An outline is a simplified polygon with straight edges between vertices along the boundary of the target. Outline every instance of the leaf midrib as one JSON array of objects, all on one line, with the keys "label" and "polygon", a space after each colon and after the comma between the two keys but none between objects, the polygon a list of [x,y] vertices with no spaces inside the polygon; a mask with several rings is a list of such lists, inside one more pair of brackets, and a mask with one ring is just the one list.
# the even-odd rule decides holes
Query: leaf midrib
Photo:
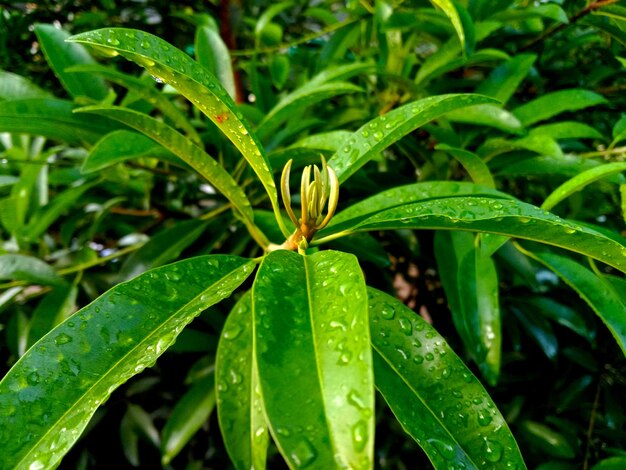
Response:
[{"label": "leaf midrib", "polygon": [[[104,374],[74,402],[77,404],[82,402],[89,393],[97,386],[102,383],[104,379],[108,377],[115,368],[127,358],[130,354],[135,352],[158,332],[162,328],[174,318],[177,314],[196,301],[209,290],[219,283],[223,282],[229,278],[234,272],[239,270],[249,262],[241,265],[228,273],[212,284],[168,317],[165,321],[161,323],[161,328],[156,329],[142,340],[125,354]],[[74,410],[77,406],[71,406],[42,436],[42,437],[33,444],[30,449],[20,460],[17,464],[16,468],[23,464],[26,458],[30,456],[35,450],[59,424],[63,421],[70,411]],[[128,283],[122,283],[117,286],[122,286]],[[63,458],[65,452],[58,461]],[[91,419],[92,413],[89,419]]]}]

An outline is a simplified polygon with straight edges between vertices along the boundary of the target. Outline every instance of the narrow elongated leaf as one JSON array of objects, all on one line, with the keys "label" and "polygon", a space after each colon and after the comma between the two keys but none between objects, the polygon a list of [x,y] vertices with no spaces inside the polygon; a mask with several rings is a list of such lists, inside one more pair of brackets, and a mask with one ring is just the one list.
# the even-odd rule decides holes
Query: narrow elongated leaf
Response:
[{"label": "narrow elongated leaf", "polygon": [[374,399],[365,283],[355,256],[333,251],[321,251],[309,257],[283,250],[270,253],[263,261],[253,287],[253,312],[259,377],[268,423],[275,441],[290,466],[296,468],[308,466],[327,469],[340,468],[369,468],[373,465]]},{"label": "narrow elongated leaf", "polygon": [[341,230],[346,234],[354,231],[373,230],[404,229],[414,228],[458,230],[483,232],[536,241],[560,247],[592,257],[626,273],[626,244],[617,241],[620,237],[610,238],[596,231],[576,223],[564,220],[535,206],[520,201],[482,197],[449,197],[413,203],[406,203],[377,212],[367,210],[368,199],[356,204],[347,210],[358,216],[350,220],[345,220],[320,232],[322,237]]},{"label": "narrow elongated leaf", "polygon": [[162,461],[163,465],[167,465],[183,448],[208,419],[215,406],[215,400],[214,379],[212,375],[201,379],[180,399],[174,408],[163,429],[161,445]]},{"label": "narrow elongated leaf", "polygon": [[466,47],[466,39],[465,32],[463,27],[463,23],[456,8],[454,3],[450,0],[431,0],[431,2],[442,10],[448,17],[452,23],[462,47],[464,50]]},{"label": "narrow elongated leaf", "polygon": [[601,104],[608,103],[604,97],[596,93],[582,89],[568,89],[545,94],[538,98],[514,109],[513,113],[522,123],[525,127],[537,122],[542,121],[566,111],[574,111]]},{"label": "narrow elongated leaf", "polygon": [[106,135],[100,140],[96,144],[92,149],[82,165],[81,172],[88,173],[98,171],[120,162],[146,157],[160,159],[174,164],[178,166],[186,167],[186,164],[178,157],[150,138],[138,133],[124,130],[119,130]]},{"label": "narrow elongated leaf", "polygon": [[512,58],[508,61],[500,65],[493,70],[487,79],[482,82],[475,92],[492,97],[504,104],[511,98],[519,86],[530,71],[537,58],[536,54],[521,54]]},{"label": "narrow elongated leaf", "polygon": [[554,139],[578,139],[582,138],[603,139],[602,134],[592,127],[586,124],[573,121],[562,121],[564,122],[553,123],[535,127],[530,131],[529,135],[547,135]]},{"label": "narrow elongated leaf", "polygon": [[0,280],[21,280],[48,285],[58,285],[63,283],[62,278],[56,274],[55,270],[49,265],[43,261],[37,258],[29,256],[17,254],[7,254],[5,255],[0,255]]},{"label": "narrow elongated leaf", "polygon": [[581,190],[586,186],[594,182],[613,174],[620,173],[626,171],[626,163],[617,163],[608,163],[586,171],[568,180],[553,191],[546,199],[541,206],[544,210],[550,210],[559,203],[574,193]]},{"label": "narrow elongated leaf", "polygon": [[5,132],[20,133],[43,136],[58,141],[70,144],[94,143],[107,133],[121,127],[105,119],[97,117],[87,120],[73,114],[73,110],[77,107],[71,102],[57,99],[34,99],[29,99],[0,102],[0,129]]},{"label": "narrow elongated leaf", "polygon": [[521,122],[511,113],[498,106],[489,104],[483,104],[469,107],[450,112],[446,116],[450,121],[476,125],[489,126],[509,133],[518,134],[523,133],[523,128]]},{"label": "narrow elongated leaf", "polygon": [[430,97],[407,104],[373,120],[363,126],[348,139],[337,153],[327,163],[335,170],[340,182],[344,182],[375,155],[417,128],[453,110],[477,104],[493,102],[493,99],[479,95],[461,94],[452,94]]},{"label": "narrow elongated leaf", "polygon": [[457,159],[466,170],[475,183],[479,185],[491,188],[495,188],[495,183],[489,169],[482,159],[475,154],[466,150],[452,147],[445,144],[438,144],[436,149],[445,151]]},{"label": "narrow elongated leaf", "polygon": [[126,74],[115,69],[98,64],[85,64],[73,66],[67,69],[67,73],[79,73],[86,72],[100,76],[111,82],[119,85],[140,96],[161,111],[165,117],[169,118],[176,127],[184,131],[188,137],[197,143],[201,143],[201,139],[183,112],[171,102],[165,94],[155,88],[154,83],[150,84],[132,75]]},{"label": "narrow elongated leaf", "polygon": [[526,468],[516,443],[504,419],[481,384],[435,330],[417,314],[392,297],[372,288],[368,288],[370,319],[374,360],[376,386],[405,430],[424,450],[436,468],[448,468],[452,465],[463,468],[504,468],[504,464],[521,469]]},{"label": "narrow elongated leaf", "polygon": [[264,416],[262,399],[259,386],[256,359],[253,349],[253,333],[252,300],[251,292],[247,292],[239,301],[229,315],[223,330],[218,347],[216,359],[217,399],[219,422],[225,445],[232,462],[237,470],[248,470],[252,468],[262,470],[266,468],[266,456],[269,438]]},{"label": "narrow elongated leaf", "polygon": [[171,127],[145,114],[125,108],[113,106],[92,106],[83,108],[77,112],[93,113],[118,120],[141,132],[172,152],[193,168],[220,192],[246,217],[250,220],[252,219],[252,209],[249,201],[241,188],[224,168],[220,165],[201,148]]},{"label": "narrow elongated leaf", "polygon": [[236,100],[236,94],[235,81],[232,68],[231,59],[228,48],[220,36],[219,29],[213,20],[209,24],[200,26],[196,29],[195,40],[195,56],[197,61],[214,75],[216,76],[232,98]]},{"label": "narrow elongated leaf", "polygon": [[108,88],[103,80],[99,77],[88,73],[78,74],[67,73],[66,68],[78,64],[92,64],[96,61],[90,56],[85,47],[79,44],[71,44],[64,41],[70,36],[67,32],[49,24],[39,24],[34,27],[37,38],[48,63],[59,79],[68,93],[75,98],[83,96],[98,100],[104,99],[108,93]]},{"label": "narrow elongated leaf", "polygon": [[31,348],[0,382],[0,459],[4,468],[53,468],[78,438],[95,411],[119,385],[152,364],[175,340],[179,332],[201,311],[229,296],[253,270],[254,262],[239,257],[214,255],[193,258],[149,272],[127,283],[119,284],[55,328]]},{"label": "narrow elongated leaf", "polygon": [[51,98],[51,94],[48,92],[40,88],[26,78],[16,74],[2,70],[0,70],[0,100],[10,100],[34,98]]},{"label": "narrow elongated leaf", "polygon": [[597,276],[590,270],[573,260],[547,251],[539,251],[528,252],[524,252],[538,261],[554,272],[583,298],[606,325],[622,350],[626,355],[626,305],[622,300],[612,284],[605,279]]},{"label": "narrow elongated leaf", "polygon": [[[241,152],[259,178],[268,194],[275,213],[279,214],[277,192],[270,165],[262,147],[225,89],[211,73],[184,53],[157,37],[141,31],[118,28],[108,28],[72,36],[69,41],[87,44],[119,54],[145,68],[154,76],[173,86],[199,108],[224,134]],[[288,236],[286,228],[282,231]]]},{"label": "narrow elongated leaf", "polygon": [[342,82],[331,82],[312,86],[310,83],[298,89],[286,96],[268,113],[260,124],[257,130],[258,135],[262,138],[267,137],[292,116],[294,112],[298,112],[307,107],[336,96],[348,93],[362,92],[363,90],[359,87],[350,83]]},{"label": "narrow elongated leaf", "polygon": [[201,220],[193,219],[177,223],[173,226],[160,231],[140,248],[128,257],[122,266],[118,275],[120,280],[127,280],[150,269],[158,267],[173,261],[179,257],[182,251],[194,242],[205,230],[209,222]]}]

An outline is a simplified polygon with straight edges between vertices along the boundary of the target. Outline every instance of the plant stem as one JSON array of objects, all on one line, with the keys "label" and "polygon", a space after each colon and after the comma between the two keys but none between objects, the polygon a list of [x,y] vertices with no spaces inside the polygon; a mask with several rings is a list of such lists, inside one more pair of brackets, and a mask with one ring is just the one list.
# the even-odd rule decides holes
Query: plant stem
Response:
[{"label": "plant stem", "polygon": [[549,28],[541,34],[521,47],[517,52],[522,52],[531,49],[548,38],[579,21],[596,10],[601,8],[618,2],[620,0],[598,0],[591,3],[570,17],[568,23],[560,23]]}]

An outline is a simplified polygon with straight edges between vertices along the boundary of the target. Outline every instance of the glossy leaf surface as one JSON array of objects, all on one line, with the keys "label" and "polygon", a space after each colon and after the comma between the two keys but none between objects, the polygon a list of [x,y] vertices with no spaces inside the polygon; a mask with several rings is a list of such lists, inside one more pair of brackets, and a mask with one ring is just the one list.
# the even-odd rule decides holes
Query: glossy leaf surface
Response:
[{"label": "glossy leaf surface", "polygon": [[0,458],[3,468],[43,468],[54,467],[77,439],[100,404],[122,383],[151,365],[176,339],[181,330],[203,310],[229,296],[253,270],[254,262],[234,256],[217,255],[193,258],[149,272],[131,281],[118,285],[72,316],[45,336],[30,349],[0,382]]},{"label": "glossy leaf surface", "polygon": [[405,430],[424,450],[436,468],[490,468],[526,468],[516,443],[504,419],[483,387],[440,335],[423,319],[396,299],[373,288],[368,288],[371,333],[373,348],[376,386]]},{"label": "glossy leaf surface", "polygon": [[328,163],[335,171],[340,182],[344,182],[375,155],[417,128],[453,110],[478,104],[494,102],[491,98],[478,95],[449,94],[425,98],[405,105],[376,118],[363,126],[353,134],[331,158]]},{"label": "glossy leaf surface", "polygon": [[241,470],[255,469],[264,470],[269,437],[264,416],[262,399],[259,386],[255,355],[253,349],[253,334],[252,299],[251,292],[247,292],[238,302],[230,313],[224,326],[218,347],[216,361],[217,399],[220,427],[228,453],[236,469]]},{"label": "glossy leaf surface", "polygon": [[232,68],[231,58],[227,46],[220,35],[217,25],[212,22],[209,24],[200,26],[196,29],[195,40],[195,56],[197,61],[219,79],[220,82],[228,92],[231,97],[235,100],[235,81]]},{"label": "glossy leaf surface", "polygon": [[367,315],[367,295],[362,273],[355,257],[341,252],[323,251],[307,256],[283,250],[270,253],[262,263],[253,287],[254,328],[259,376],[268,424],[279,449],[292,468],[369,468],[373,465],[374,401],[372,368]]},{"label": "glossy leaf surface", "polygon": [[495,188],[495,183],[489,169],[482,159],[475,154],[466,150],[458,148],[455,148],[445,144],[440,144],[436,146],[436,150],[444,150],[458,160],[465,169],[476,184],[491,188]]},{"label": "glossy leaf surface", "polygon": [[524,104],[514,109],[513,114],[526,126],[542,121],[566,111],[573,111],[601,104],[607,103],[606,99],[598,94],[587,90],[579,89],[569,89],[548,93],[534,100]]},{"label": "glossy leaf surface", "polygon": [[564,220],[535,206],[519,201],[489,197],[449,197],[428,200],[417,203],[406,203],[383,210],[368,209],[369,198],[347,209],[355,216],[347,221],[342,217],[341,224],[333,225],[319,234],[326,235],[343,230],[347,233],[355,231],[402,229],[413,228],[459,230],[483,232],[536,241],[560,247],[592,257],[626,273],[626,246],[621,240],[619,236],[610,238],[594,230],[573,222]]},{"label": "glossy leaf surface", "polygon": [[34,257],[18,254],[6,254],[0,256],[0,280],[10,281],[21,280],[44,285],[57,285],[63,283],[63,279],[57,275],[54,269],[44,261]]},{"label": "glossy leaf surface", "polygon": [[193,168],[229,200],[248,219],[252,219],[252,211],[250,203],[245,194],[226,170],[211,157],[200,147],[171,127],[145,114],[125,108],[110,106],[94,106],[80,109],[78,112],[93,113],[112,118],[128,125],[143,133],[169,150]]},{"label": "glossy leaf surface", "polygon": [[500,65],[493,70],[487,79],[483,81],[477,89],[477,93],[492,97],[496,99],[504,104],[508,101],[528,74],[537,58],[536,54],[521,54],[512,58],[508,61]]},{"label": "glossy leaf surface", "polygon": [[26,78],[8,71],[0,70],[0,100],[10,100],[34,98],[51,98],[51,94],[48,92],[40,88]]},{"label": "glossy leaf surface", "polygon": [[224,134],[241,152],[253,169],[266,189],[276,213],[278,210],[276,189],[271,170],[263,149],[226,90],[212,74],[184,53],[157,37],[141,31],[118,28],[108,28],[80,34],[71,37],[69,41],[87,44],[119,54],[145,68],[154,76],[173,86],[200,109]]}]

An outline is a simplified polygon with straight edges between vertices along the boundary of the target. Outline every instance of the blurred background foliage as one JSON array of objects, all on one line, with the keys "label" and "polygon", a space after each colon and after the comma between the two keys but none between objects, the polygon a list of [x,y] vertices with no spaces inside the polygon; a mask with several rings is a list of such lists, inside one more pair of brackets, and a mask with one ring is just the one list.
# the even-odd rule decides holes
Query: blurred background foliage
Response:
[{"label": "blurred background foliage", "polygon": [[[626,67],[626,4],[614,1],[461,1],[456,4],[466,34],[463,46],[449,17],[426,1],[271,2],[150,0],[46,1],[0,3],[0,69],[27,78],[47,95],[72,99],[46,60],[33,25],[50,24],[74,33],[110,26],[136,28],[156,34],[189,54],[198,56],[197,30],[203,25],[217,28],[233,59],[232,90],[245,116],[256,125],[286,96],[322,72],[359,86],[363,92],[337,93],[293,109],[280,126],[261,135],[276,169],[296,154],[303,163],[335,152],[345,134],[375,116],[414,99],[443,93],[476,92],[496,96],[505,106],[453,113],[407,136],[359,172],[341,191],[342,207],[400,183],[468,179],[468,173],[448,148],[463,148],[486,160],[499,189],[537,206],[562,182],[588,168],[624,160]],[[5,279],[0,292],[0,374],[4,373],[40,335],[116,283],[178,258],[213,252],[256,256],[259,250],[223,207],[224,199],[189,171],[155,162],[151,155],[84,173],[80,169],[94,144],[4,133],[0,143],[1,253],[17,253],[47,262],[66,280],[63,284],[44,281],[48,273],[35,266],[20,279]],[[496,255],[502,317],[502,370],[488,389],[509,422],[530,469],[626,469],[626,361],[611,335],[584,301],[548,269],[506,245]],[[232,302],[225,302],[202,314],[153,368],[122,386],[96,415],[84,435],[62,464],[64,468],[160,467],[163,453],[172,458],[169,468],[225,468],[229,466],[210,399],[187,410],[208,417],[198,432],[187,430],[180,449],[167,455],[165,424],[194,384],[211,388],[204,379],[212,375],[217,339]],[[462,357],[470,357],[455,327],[442,285],[432,231],[402,231],[361,235],[329,245],[358,254],[370,285],[397,292],[403,301],[433,323]],[[553,210],[563,217],[577,219],[623,235],[626,191],[621,175],[590,184]],[[428,461],[416,444],[406,437],[390,412],[379,406],[375,467],[394,469],[430,468]],[[250,176],[238,163],[237,153],[216,130],[172,90],[142,75],[131,63],[115,57],[107,62],[157,88],[189,118],[209,150],[244,181]],[[152,105],[113,83],[106,99],[149,112]],[[612,276],[626,298],[626,281],[606,265],[592,265],[599,274]],[[550,96],[543,106],[520,112],[520,106],[563,89],[576,93]],[[8,206],[18,208],[18,228],[6,214]],[[220,71],[208,56],[199,56],[203,65]],[[270,456],[269,468],[281,468],[281,459]],[[1,101],[11,101],[10,91],[2,90]],[[188,415],[174,425],[183,428]],[[261,194],[253,183],[251,195]]]}]

